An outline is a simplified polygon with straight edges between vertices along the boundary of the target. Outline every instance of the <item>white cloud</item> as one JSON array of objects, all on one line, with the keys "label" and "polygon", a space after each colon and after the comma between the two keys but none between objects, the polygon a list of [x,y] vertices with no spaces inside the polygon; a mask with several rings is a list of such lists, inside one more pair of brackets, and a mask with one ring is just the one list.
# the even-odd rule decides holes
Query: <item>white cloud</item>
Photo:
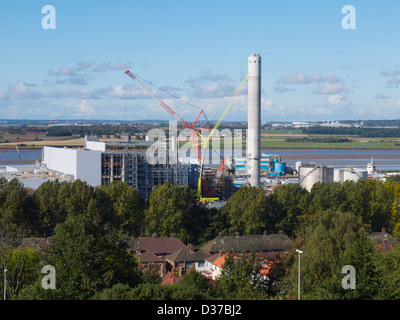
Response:
[{"label": "white cloud", "polygon": [[112,64],[108,62],[102,62],[92,69],[92,71],[97,72],[103,72],[117,70],[125,70],[130,68],[132,64],[129,62],[124,62],[126,63],[119,62]]},{"label": "white cloud", "polygon": [[283,85],[280,85],[274,88],[274,93],[279,93],[283,94],[290,91],[294,91],[293,89],[287,88],[287,87]]},{"label": "white cloud", "polygon": [[85,115],[90,116],[95,114],[94,106],[94,102],[93,101],[83,100],[77,105],[75,105],[76,110],[77,108],[78,114],[76,115]]},{"label": "white cloud", "polygon": [[386,87],[387,88],[398,88],[400,84],[400,78],[392,78],[387,82]]},{"label": "white cloud", "polygon": [[345,96],[340,95],[338,94],[334,94],[328,98],[328,104],[338,106],[348,105],[350,103]]},{"label": "white cloud", "polygon": [[88,69],[91,67],[92,67],[93,63],[90,61],[80,61],[79,63],[78,61],[76,68],[75,66],[75,70],[80,71]]},{"label": "white cloud", "polygon": [[18,83],[18,84],[14,86],[10,86],[9,91],[16,99],[37,99],[41,97],[42,95],[39,91],[31,89],[26,86],[21,82]]},{"label": "white cloud", "polygon": [[348,92],[348,89],[346,85],[342,82],[330,82],[326,81],[323,85],[318,86],[313,92],[317,94],[337,94],[339,93]]},{"label": "white cloud", "polygon": [[312,76],[305,75],[301,72],[298,72],[300,73],[287,75],[281,77],[277,79],[276,83],[293,84],[308,84],[317,82],[321,82],[325,79],[322,75],[318,74],[310,75]]},{"label": "white cloud", "polygon": [[75,71],[66,66],[64,66],[59,70],[57,71],[49,70],[49,74],[51,75],[62,76],[72,76],[76,75]]}]

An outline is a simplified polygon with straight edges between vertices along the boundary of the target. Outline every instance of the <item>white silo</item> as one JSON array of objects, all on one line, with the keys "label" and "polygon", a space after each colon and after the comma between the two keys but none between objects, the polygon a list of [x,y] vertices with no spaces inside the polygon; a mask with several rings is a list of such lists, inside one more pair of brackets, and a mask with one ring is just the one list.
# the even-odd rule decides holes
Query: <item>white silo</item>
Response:
[{"label": "white silo", "polygon": [[261,141],[261,56],[258,54],[251,54],[248,58],[248,70],[249,74],[248,83],[248,123],[247,144],[248,166],[248,172],[249,176],[248,181],[251,186],[260,186],[260,168],[261,146],[260,139]]},{"label": "white silo", "polygon": [[367,170],[359,169],[355,169],[350,167],[348,168],[335,169],[334,177],[334,181],[342,183],[346,181],[350,181],[350,180],[355,182],[359,180],[360,179],[366,179],[368,178],[368,174]]},{"label": "white silo", "polygon": [[298,174],[299,173],[300,167],[304,164],[300,161],[298,161],[295,163],[295,167]]},{"label": "white silo", "polygon": [[310,191],[313,185],[318,182],[325,183],[329,183],[334,181],[334,168],[323,165],[318,165],[304,165],[300,167],[299,176],[299,181],[301,186],[309,191]]}]

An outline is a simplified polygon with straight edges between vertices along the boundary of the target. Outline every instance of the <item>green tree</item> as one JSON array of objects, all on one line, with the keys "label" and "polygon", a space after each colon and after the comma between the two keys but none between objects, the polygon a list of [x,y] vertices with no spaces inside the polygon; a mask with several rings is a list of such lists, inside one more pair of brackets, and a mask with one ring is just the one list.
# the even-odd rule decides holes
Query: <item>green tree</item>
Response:
[{"label": "green tree", "polygon": [[[344,212],[329,210],[310,216],[307,226],[303,235],[299,236],[296,240],[294,248],[298,248],[304,252],[301,256],[302,297],[313,299],[346,298],[341,290],[341,280],[344,275],[340,273],[345,264],[352,264],[358,267],[363,267],[370,258],[372,253],[372,247],[367,236],[366,230],[362,222],[361,218],[350,212]],[[297,253],[293,251],[286,258],[285,264],[292,266],[288,275],[289,279],[288,283],[292,284],[297,284]],[[371,269],[369,265],[365,270],[365,275],[370,275]],[[365,296],[366,292],[358,295]],[[286,288],[289,295],[290,289]],[[366,284],[364,288],[369,287]]]},{"label": "green tree", "polygon": [[319,212],[324,211],[328,209],[335,210],[347,211],[347,200],[345,191],[341,183],[337,182],[327,183],[321,183],[319,182],[314,184],[311,190],[311,194],[310,198],[312,207],[314,212]]},{"label": "green tree", "polygon": [[65,222],[56,226],[52,245],[48,247],[47,251],[44,258],[44,262],[55,267],[57,279],[57,286],[66,299],[87,299],[95,294],[94,293],[119,283],[127,284],[133,286],[138,282],[139,276],[137,267],[138,263],[137,259],[126,251],[126,244],[120,240],[115,233],[110,232],[108,228],[100,223],[101,219],[97,212],[89,211],[77,216],[68,216]]},{"label": "green tree", "polygon": [[23,224],[26,225],[26,214],[27,206],[26,208],[27,193],[22,184],[19,180],[15,178],[8,182],[5,178],[0,178],[0,225],[9,224],[19,225]]},{"label": "green tree", "polygon": [[[143,204],[139,194],[138,190],[121,181],[114,181],[106,185],[95,191],[95,198],[101,200],[101,205],[99,208],[108,219],[112,227],[120,233],[130,236],[136,237],[141,234],[143,226],[144,215]],[[108,195],[108,201],[103,197]],[[101,208],[105,203],[105,208]],[[111,214],[108,210],[111,209]]]},{"label": "green tree", "polygon": [[196,192],[187,186],[180,186],[171,182],[169,182],[164,184],[156,186],[150,195],[149,200],[148,208],[145,213],[145,221],[148,235],[155,233],[162,237],[166,237],[173,233],[182,240],[187,240],[190,235],[185,224],[185,220],[190,219],[193,213],[196,212]]},{"label": "green tree", "polygon": [[229,225],[231,226],[230,233],[239,232],[242,234],[258,234],[262,233],[265,227],[267,219],[266,210],[266,196],[264,191],[262,188],[252,187],[242,187],[232,195],[222,209],[227,215]]},{"label": "green tree", "polygon": [[280,230],[284,230],[289,236],[293,236],[296,232],[300,225],[300,222],[308,215],[310,206],[310,196],[309,192],[298,184],[290,184],[286,185],[282,185],[277,188],[274,193],[268,196],[267,203],[267,209],[269,225],[268,229],[274,232]]},{"label": "green tree", "polygon": [[34,283],[38,277],[39,269],[40,255],[38,251],[34,249],[29,247],[22,247],[15,248],[10,254],[9,260],[7,268],[7,288],[9,293],[11,297],[15,296],[23,285],[29,285]]},{"label": "green tree", "polygon": [[378,291],[375,298],[383,300],[400,300],[400,274],[398,271],[400,267],[400,246],[396,245],[392,251],[386,252],[381,250],[377,252],[378,259],[376,259],[376,268],[379,275],[379,282],[377,283]]},{"label": "green tree", "polygon": [[52,235],[54,228],[56,224],[64,221],[67,216],[60,211],[59,195],[61,184],[58,180],[52,181],[49,180],[43,183],[38,187],[34,193],[33,198],[34,203],[38,218],[37,223],[36,229],[39,235]]},{"label": "green tree", "polygon": [[364,223],[370,224],[373,231],[377,231],[384,227],[386,228],[390,225],[390,221],[392,214],[392,205],[394,201],[394,196],[382,182],[378,180],[366,179],[360,179],[356,182],[352,181],[346,181],[343,185],[346,195],[347,193],[348,206],[348,210],[361,217]]},{"label": "green tree", "polygon": [[264,291],[263,285],[263,281],[257,276],[261,268],[260,264],[256,260],[256,256],[254,252],[250,254],[242,254],[241,257],[235,257],[232,252],[227,252],[225,262],[222,268],[222,273],[217,279],[217,288],[219,296],[225,299],[263,299],[267,297]]}]

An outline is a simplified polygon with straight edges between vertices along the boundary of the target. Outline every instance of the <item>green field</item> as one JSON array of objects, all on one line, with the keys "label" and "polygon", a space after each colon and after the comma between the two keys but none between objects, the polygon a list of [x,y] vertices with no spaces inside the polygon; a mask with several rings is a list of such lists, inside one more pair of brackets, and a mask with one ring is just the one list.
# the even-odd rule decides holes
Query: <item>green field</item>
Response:
[{"label": "green field", "polygon": [[[311,135],[303,134],[300,129],[288,130],[290,129],[274,130],[268,130],[262,129],[261,148],[292,148],[315,149],[358,149],[362,148],[367,149],[400,149],[400,137],[376,138],[361,138],[356,135],[331,135],[315,134]],[[0,137],[0,148],[6,148],[15,147],[15,143],[21,148],[41,148],[45,145],[54,146],[84,146],[84,139],[78,135],[68,136],[47,136],[43,134],[38,134],[33,136],[10,134],[2,134]],[[312,139],[315,138],[325,138],[329,140],[331,138],[348,138],[351,142],[331,142],[315,141],[301,141],[301,139]],[[190,146],[190,141],[180,141],[180,146],[187,144],[186,147]],[[222,149],[224,145],[224,139],[220,139],[219,145]],[[246,142],[244,138],[242,144],[245,148]],[[213,143],[213,139],[210,139],[210,147]],[[100,139],[103,141],[113,139]],[[292,141],[298,139],[300,141]],[[289,138],[291,141],[287,141]]]}]

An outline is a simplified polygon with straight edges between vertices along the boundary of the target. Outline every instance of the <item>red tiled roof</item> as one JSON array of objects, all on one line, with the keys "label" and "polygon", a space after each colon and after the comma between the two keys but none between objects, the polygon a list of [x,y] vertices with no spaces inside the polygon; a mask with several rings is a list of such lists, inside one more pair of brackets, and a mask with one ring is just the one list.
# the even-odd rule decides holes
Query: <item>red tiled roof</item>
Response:
[{"label": "red tiled roof", "polygon": [[170,272],[169,272],[165,274],[162,280],[161,285],[167,285],[167,284],[171,285],[176,282],[182,279],[184,277],[182,276],[176,276]]}]

